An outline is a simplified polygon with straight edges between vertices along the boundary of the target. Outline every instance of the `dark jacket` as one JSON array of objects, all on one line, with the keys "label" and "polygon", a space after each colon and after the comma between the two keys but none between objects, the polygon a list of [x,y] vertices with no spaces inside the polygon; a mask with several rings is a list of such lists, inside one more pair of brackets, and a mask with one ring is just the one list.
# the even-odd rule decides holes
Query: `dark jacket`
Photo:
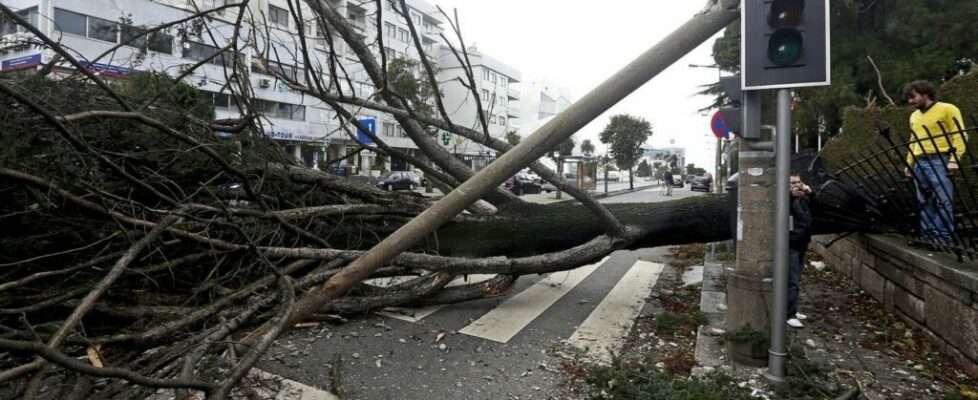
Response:
[{"label": "dark jacket", "polygon": [[673,176],[670,171],[666,171],[663,176],[663,178],[664,182],[670,184],[674,184]]},{"label": "dark jacket", "polygon": [[812,231],[811,203],[814,196],[809,194],[804,196],[798,197],[791,196],[790,213],[792,220],[791,228],[789,232],[789,247],[794,250],[805,251],[811,239]]}]

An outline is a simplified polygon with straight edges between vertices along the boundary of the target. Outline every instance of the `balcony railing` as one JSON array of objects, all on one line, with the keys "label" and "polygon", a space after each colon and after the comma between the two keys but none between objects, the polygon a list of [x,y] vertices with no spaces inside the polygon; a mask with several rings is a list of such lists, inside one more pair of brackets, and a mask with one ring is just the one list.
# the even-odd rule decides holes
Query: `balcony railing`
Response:
[{"label": "balcony railing", "polygon": [[519,100],[520,98],[520,93],[517,89],[509,88],[507,94],[508,92],[508,98],[511,100]]}]

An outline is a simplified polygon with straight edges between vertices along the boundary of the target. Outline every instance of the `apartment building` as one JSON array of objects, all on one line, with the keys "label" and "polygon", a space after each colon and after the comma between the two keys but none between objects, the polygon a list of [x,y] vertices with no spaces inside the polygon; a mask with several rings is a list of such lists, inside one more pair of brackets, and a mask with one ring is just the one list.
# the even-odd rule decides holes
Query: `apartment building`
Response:
[{"label": "apartment building", "polygon": [[[505,134],[513,129],[513,120],[519,117],[519,109],[517,103],[521,95],[514,85],[520,81],[521,73],[517,70],[492,57],[481,52],[474,46],[467,48],[468,60],[471,66],[474,80],[473,90],[468,87],[469,79],[457,55],[447,46],[442,46],[439,61],[440,68],[439,79],[444,96],[445,108],[450,111],[453,124],[481,131],[486,127],[491,136],[505,141]],[[473,169],[480,170],[498,155],[494,150],[451,132],[439,132],[439,140],[440,144]],[[480,105],[485,117],[485,126],[478,112]]]},{"label": "apartment building", "polygon": [[[304,3],[292,10],[286,0],[256,0],[249,4],[243,29],[235,30],[234,22],[238,17],[236,7],[210,14],[204,30],[197,32],[171,28],[108,52],[113,47],[152,27],[185,18],[200,10],[212,10],[234,2],[226,0],[0,0],[5,5],[18,12],[42,32],[61,43],[81,60],[88,69],[106,77],[119,78],[142,71],[164,71],[173,76],[178,76],[200,61],[211,59],[184,79],[214,99],[217,118],[233,118],[241,114],[227,87],[227,67],[237,60],[248,69],[252,95],[263,114],[260,123],[265,133],[277,141],[300,161],[311,167],[324,169],[327,162],[340,159],[360,149],[355,131],[320,100],[290,88],[283,77],[303,83],[315,75],[327,82],[340,82],[341,89],[331,85],[328,89],[367,98],[376,90],[353,53],[338,37],[326,38],[326,31]],[[398,2],[388,0],[383,3],[382,20],[377,22],[374,2],[327,0],[349,20],[377,57],[384,51],[388,57],[420,59],[409,34],[405,17],[395,12]],[[0,71],[6,73],[36,69],[52,60],[53,52],[23,45],[19,39],[30,36],[22,29],[9,24],[0,24]],[[422,0],[408,0],[408,14],[417,28],[424,47],[431,54],[438,54],[442,22],[436,8]],[[355,116],[392,147],[413,153],[416,147],[390,115],[361,107]],[[344,161],[366,176],[377,162],[376,153],[366,150]],[[225,48],[235,34],[253,44],[234,54]],[[383,169],[407,170],[412,168],[402,160],[384,160]],[[303,37],[311,49],[308,61],[299,49]],[[332,66],[344,76],[330,80],[331,54],[336,54]],[[378,34],[385,35],[383,49],[376,45]],[[304,17],[297,22],[291,12],[299,13]]]}]

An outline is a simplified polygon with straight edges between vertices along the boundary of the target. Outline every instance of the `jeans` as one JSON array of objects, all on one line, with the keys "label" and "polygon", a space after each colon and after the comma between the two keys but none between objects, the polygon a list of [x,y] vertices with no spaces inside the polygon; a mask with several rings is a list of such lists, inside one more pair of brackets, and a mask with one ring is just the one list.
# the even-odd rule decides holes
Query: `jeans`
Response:
[{"label": "jeans", "polygon": [[788,297],[787,308],[787,319],[795,318],[798,308],[798,302],[800,290],[800,281],[802,273],[802,268],[804,264],[805,251],[793,249],[789,248],[788,279],[788,288],[787,293]]},{"label": "jeans", "polygon": [[948,155],[931,155],[917,158],[913,168],[916,185],[916,197],[920,207],[921,239],[942,244],[949,244],[954,227],[953,206],[952,202],[954,189],[947,166]]}]

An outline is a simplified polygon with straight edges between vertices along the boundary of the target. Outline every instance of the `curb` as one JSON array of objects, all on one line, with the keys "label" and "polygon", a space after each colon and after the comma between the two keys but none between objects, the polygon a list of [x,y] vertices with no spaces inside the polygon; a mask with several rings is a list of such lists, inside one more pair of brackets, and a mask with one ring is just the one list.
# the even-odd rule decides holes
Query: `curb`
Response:
[{"label": "curb", "polygon": [[723,263],[711,262],[704,262],[704,274],[701,288],[700,311],[708,316],[709,323],[698,328],[694,353],[694,358],[696,365],[691,371],[691,376],[703,377],[724,364],[726,359],[724,347],[721,343],[721,336],[724,332],[725,320],[727,312],[724,277],[726,272],[726,267]]}]

